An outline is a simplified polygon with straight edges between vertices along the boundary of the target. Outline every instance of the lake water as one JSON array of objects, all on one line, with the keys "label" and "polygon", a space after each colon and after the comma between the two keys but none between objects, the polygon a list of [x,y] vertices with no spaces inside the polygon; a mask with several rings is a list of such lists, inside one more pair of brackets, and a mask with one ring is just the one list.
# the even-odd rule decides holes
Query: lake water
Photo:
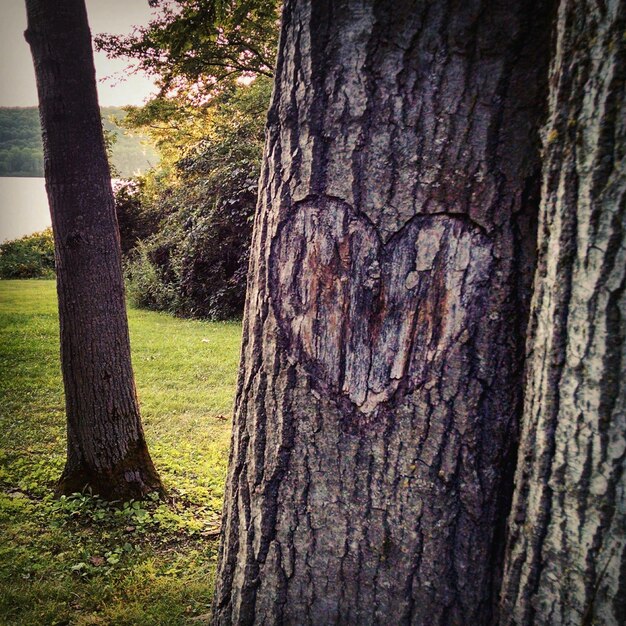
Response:
[{"label": "lake water", "polygon": [[[10,177],[0,177],[0,243],[40,231],[52,225],[49,211],[44,178]],[[111,179],[114,187],[119,183],[122,179]]]},{"label": "lake water", "polygon": [[51,225],[51,221],[49,211],[44,178],[10,177],[0,177],[0,242],[16,238],[42,230]]}]

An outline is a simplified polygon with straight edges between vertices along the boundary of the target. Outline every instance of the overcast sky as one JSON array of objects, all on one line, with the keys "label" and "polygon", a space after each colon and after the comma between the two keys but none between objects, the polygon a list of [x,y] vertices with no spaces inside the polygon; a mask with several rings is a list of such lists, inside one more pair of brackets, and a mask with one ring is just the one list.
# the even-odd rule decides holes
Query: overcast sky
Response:
[{"label": "overcast sky", "polygon": [[[37,104],[37,98],[33,66],[29,48],[23,37],[23,33],[26,27],[26,17],[24,0],[0,0],[0,106],[29,106]],[[148,95],[156,91],[152,81],[145,76],[129,75],[125,70],[128,64],[122,60],[108,60],[104,54],[95,52],[95,62],[100,104],[106,106],[132,104],[142,104]],[[86,0],[91,31],[94,36],[102,32],[121,34],[129,33],[134,25],[146,24],[152,12],[146,0]]]}]

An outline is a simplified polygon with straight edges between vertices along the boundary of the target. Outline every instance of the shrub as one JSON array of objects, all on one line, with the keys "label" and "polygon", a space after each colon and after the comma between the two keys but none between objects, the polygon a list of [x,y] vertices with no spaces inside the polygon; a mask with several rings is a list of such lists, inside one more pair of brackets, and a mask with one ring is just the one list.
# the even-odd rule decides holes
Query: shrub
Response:
[{"label": "shrub", "polygon": [[168,202],[178,208],[163,219],[157,232],[137,244],[125,263],[128,295],[136,306],[171,312],[181,316],[215,319],[230,319],[241,315],[245,294],[248,254],[256,195],[256,168],[248,179],[243,177],[240,182],[246,188],[238,191],[231,188],[228,198],[216,199],[203,184],[187,184],[168,194]]},{"label": "shrub", "polygon": [[157,231],[161,216],[154,212],[149,210],[149,205],[143,202],[145,181],[145,177],[138,177],[122,181],[115,186],[114,190],[116,211],[121,243],[122,255],[128,255],[138,242],[146,239]]},{"label": "shrub", "polygon": [[54,242],[51,229],[49,228],[44,231],[25,236],[18,239],[0,244],[0,279],[49,278],[54,278]]},{"label": "shrub", "polygon": [[162,254],[168,255],[167,248],[160,248],[145,242],[139,242],[134,250],[132,260],[125,263],[126,292],[130,301],[134,306],[145,309],[167,311],[173,313],[177,313],[179,299],[178,294],[179,290],[175,276],[168,272],[167,264],[163,262]]},{"label": "shrub", "polygon": [[[163,167],[140,180],[135,188],[118,193],[118,219],[126,252],[126,274],[129,297],[138,306],[169,311],[182,316],[215,319],[227,319],[240,316],[244,305],[248,259],[264,132],[265,112],[270,95],[271,81],[258,79],[248,86],[234,86],[213,101],[205,113],[205,117],[194,122],[202,137],[173,164],[170,174],[163,174]],[[155,225],[154,216],[160,216],[160,221]]]}]

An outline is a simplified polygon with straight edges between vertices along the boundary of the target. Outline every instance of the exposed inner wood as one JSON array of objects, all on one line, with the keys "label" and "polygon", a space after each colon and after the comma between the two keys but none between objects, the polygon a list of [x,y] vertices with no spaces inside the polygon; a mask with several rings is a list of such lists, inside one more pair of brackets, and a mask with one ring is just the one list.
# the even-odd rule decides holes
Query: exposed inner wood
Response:
[{"label": "exposed inner wood", "polygon": [[469,220],[449,215],[417,215],[384,243],[365,213],[358,214],[347,204],[335,199],[320,198],[299,203],[275,238],[271,260],[271,298],[275,314],[294,363],[302,363],[319,393],[330,393],[342,407],[346,423],[370,423],[381,410],[389,410],[408,393],[435,381],[433,374],[446,361],[471,358],[467,340],[474,335],[480,312],[489,294],[486,289],[493,264],[492,247],[488,237]]}]

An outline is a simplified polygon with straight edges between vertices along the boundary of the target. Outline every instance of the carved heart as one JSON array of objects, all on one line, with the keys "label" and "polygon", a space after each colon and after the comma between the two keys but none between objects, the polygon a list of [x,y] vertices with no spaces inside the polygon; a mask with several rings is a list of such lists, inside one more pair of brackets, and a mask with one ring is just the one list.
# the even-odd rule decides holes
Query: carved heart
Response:
[{"label": "carved heart", "polygon": [[319,389],[348,399],[361,414],[373,415],[383,403],[388,403],[401,388],[405,393],[427,382],[433,374],[440,374],[445,360],[458,357],[459,346],[466,341],[485,307],[484,299],[493,260],[491,240],[467,218],[445,214],[416,216],[384,244],[371,221],[341,201],[325,198],[299,203],[273,240],[271,271],[272,306],[292,357],[302,363]]}]

